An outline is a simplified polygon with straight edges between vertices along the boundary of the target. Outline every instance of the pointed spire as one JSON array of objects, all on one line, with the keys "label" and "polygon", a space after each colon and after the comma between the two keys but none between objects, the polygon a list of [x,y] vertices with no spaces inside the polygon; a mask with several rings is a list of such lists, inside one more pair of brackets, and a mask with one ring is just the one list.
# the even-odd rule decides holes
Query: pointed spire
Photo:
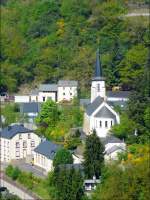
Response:
[{"label": "pointed spire", "polygon": [[100,56],[99,49],[97,49],[96,55],[96,59],[95,72],[95,77],[102,77],[102,69],[100,61]]}]

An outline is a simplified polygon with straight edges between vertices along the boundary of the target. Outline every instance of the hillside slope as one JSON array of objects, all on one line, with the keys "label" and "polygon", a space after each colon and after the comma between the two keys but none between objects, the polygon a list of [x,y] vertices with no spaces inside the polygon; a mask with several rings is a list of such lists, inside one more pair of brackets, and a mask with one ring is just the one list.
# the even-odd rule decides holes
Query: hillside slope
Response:
[{"label": "hillside slope", "polygon": [[61,78],[75,79],[79,80],[82,96],[87,96],[91,77],[93,73],[96,49],[99,47],[100,49],[102,64],[108,87],[114,85],[121,84],[124,89],[131,89],[133,81],[141,74],[147,61],[148,51],[147,47],[148,45],[148,18],[128,19],[121,18],[120,16],[128,12],[126,5],[120,0],[111,1],[97,0],[92,1],[88,0],[35,0],[8,0],[1,8],[2,12],[1,37],[2,35],[1,46],[2,51],[1,58],[1,91],[7,90],[10,92],[16,92],[21,84],[27,84],[31,86],[37,85],[41,82],[55,82]]}]

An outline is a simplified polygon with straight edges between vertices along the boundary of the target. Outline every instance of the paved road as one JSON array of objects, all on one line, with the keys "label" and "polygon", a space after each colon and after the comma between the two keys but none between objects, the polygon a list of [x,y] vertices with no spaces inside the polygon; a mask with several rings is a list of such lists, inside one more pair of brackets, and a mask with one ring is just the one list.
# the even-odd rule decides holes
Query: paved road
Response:
[{"label": "paved road", "polygon": [[143,16],[150,16],[150,13],[128,13],[128,14],[124,16],[129,17]]},{"label": "paved road", "polygon": [[0,186],[4,187],[8,187],[6,188],[8,189],[10,193],[17,195],[19,197],[24,200],[35,200],[36,198],[32,196],[23,190],[19,188],[15,185],[14,185],[11,183],[7,181],[2,178],[1,178],[0,182]]}]

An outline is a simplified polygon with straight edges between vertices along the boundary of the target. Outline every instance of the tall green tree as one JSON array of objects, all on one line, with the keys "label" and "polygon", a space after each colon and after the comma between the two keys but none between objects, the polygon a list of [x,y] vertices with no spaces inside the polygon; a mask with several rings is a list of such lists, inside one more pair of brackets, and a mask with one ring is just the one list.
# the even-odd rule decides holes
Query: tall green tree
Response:
[{"label": "tall green tree", "polygon": [[97,136],[95,131],[93,131],[93,133],[91,135],[87,136],[85,145],[84,160],[85,158],[84,164],[85,176],[86,174],[87,178],[93,178],[93,176],[96,176],[98,179],[101,174],[101,169],[103,165],[104,157],[104,148],[98,136]]},{"label": "tall green tree", "polygon": [[53,163],[54,167],[57,167],[62,164],[72,164],[73,162],[73,158],[71,152],[66,149],[62,149],[58,150],[54,158]]}]

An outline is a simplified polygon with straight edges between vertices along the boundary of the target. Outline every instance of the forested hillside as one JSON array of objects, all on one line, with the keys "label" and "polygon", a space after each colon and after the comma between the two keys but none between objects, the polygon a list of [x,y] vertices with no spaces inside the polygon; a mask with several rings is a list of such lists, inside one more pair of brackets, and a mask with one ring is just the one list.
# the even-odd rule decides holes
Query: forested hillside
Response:
[{"label": "forested hillside", "polygon": [[75,79],[79,81],[82,95],[85,96],[87,93],[94,68],[96,48],[100,48],[101,59],[104,72],[107,82],[107,87],[120,84],[126,89],[132,89],[132,85],[135,79],[142,74],[147,61],[148,53],[148,18],[145,17],[131,18],[122,17],[128,12],[126,1],[116,0],[81,0],[25,0],[7,0],[1,7],[2,12],[1,35],[2,38],[1,43],[1,90],[8,90],[8,92],[16,92],[21,85],[26,83],[33,87],[42,82],[55,82],[61,78]]}]

